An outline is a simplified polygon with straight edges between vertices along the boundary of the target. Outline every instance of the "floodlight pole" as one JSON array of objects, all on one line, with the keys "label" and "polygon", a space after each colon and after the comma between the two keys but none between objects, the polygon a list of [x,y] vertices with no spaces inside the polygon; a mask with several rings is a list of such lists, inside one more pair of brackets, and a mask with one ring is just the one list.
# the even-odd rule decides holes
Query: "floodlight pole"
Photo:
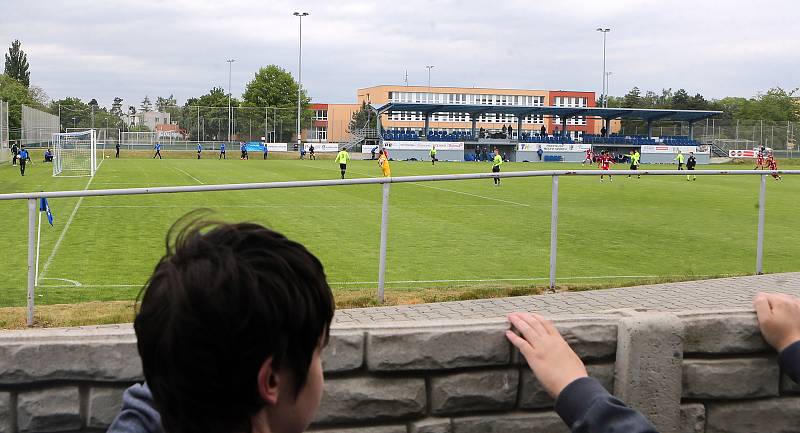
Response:
[{"label": "floodlight pole", "polygon": [[602,98],[602,106],[607,107],[606,82],[607,82],[606,67],[606,36],[609,31],[610,33],[610,28],[597,28],[596,31],[603,33],[603,75]]},{"label": "floodlight pole", "polygon": [[302,149],[301,130],[301,107],[302,85],[302,17],[310,15],[306,12],[294,12],[293,15],[299,17],[299,43],[298,66],[298,86],[297,109],[297,126],[296,130],[298,151]]},{"label": "floodlight pole", "polygon": [[435,67],[435,65],[426,65],[426,67],[428,71],[428,87],[430,90],[431,84],[431,69]]},{"label": "floodlight pole", "polygon": [[228,142],[231,142],[232,132],[232,122],[231,103],[231,99],[232,95],[231,90],[231,80],[232,64],[236,59],[229,59],[225,61],[229,64],[229,69],[228,104]]}]

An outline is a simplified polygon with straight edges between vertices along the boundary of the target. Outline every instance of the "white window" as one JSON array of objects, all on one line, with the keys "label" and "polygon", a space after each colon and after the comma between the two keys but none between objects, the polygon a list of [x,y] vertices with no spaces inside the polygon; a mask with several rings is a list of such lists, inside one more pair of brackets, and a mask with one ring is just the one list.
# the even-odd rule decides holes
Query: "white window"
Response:
[{"label": "white window", "polygon": [[326,141],[327,139],[327,128],[323,126],[319,126],[314,128],[315,135],[315,139],[322,141]]},{"label": "white window", "polygon": [[327,110],[315,110],[314,119],[315,120],[327,120]]}]

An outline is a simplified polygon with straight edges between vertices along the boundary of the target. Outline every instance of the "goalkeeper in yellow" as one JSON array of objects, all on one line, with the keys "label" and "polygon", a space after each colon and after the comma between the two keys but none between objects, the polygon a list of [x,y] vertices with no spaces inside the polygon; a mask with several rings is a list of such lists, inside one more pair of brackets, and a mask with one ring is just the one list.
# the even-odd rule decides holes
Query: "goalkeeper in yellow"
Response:
[{"label": "goalkeeper in yellow", "polygon": [[381,149],[379,154],[378,163],[382,171],[383,177],[391,177],[391,171],[389,162],[386,151],[383,149]]}]

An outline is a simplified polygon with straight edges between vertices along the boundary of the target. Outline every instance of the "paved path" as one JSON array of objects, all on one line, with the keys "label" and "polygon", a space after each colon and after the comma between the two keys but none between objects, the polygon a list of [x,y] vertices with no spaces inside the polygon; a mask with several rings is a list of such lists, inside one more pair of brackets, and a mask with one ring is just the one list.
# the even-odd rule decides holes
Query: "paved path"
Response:
[{"label": "paved path", "polygon": [[673,311],[747,309],[752,308],[751,303],[754,294],[759,291],[776,291],[800,296],[800,272],[715,279],[579,292],[568,292],[553,294],[412,305],[338,310],[333,323],[348,326],[395,322],[497,318],[515,311],[534,311],[549,315],[591,314],[620,309],[632,309],[652,311]]}]

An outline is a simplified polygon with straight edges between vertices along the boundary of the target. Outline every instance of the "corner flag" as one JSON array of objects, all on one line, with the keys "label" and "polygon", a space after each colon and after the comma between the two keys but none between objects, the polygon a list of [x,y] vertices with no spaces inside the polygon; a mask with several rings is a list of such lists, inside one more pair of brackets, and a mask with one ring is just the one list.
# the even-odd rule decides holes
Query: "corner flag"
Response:
[{"label": "corner flag", "polygon": [[46,212],[47,218],[50,225],[53,226],[54,217],[49,206],[49,204],[46,198],[41,198],[40,201],[40,212]]}]

